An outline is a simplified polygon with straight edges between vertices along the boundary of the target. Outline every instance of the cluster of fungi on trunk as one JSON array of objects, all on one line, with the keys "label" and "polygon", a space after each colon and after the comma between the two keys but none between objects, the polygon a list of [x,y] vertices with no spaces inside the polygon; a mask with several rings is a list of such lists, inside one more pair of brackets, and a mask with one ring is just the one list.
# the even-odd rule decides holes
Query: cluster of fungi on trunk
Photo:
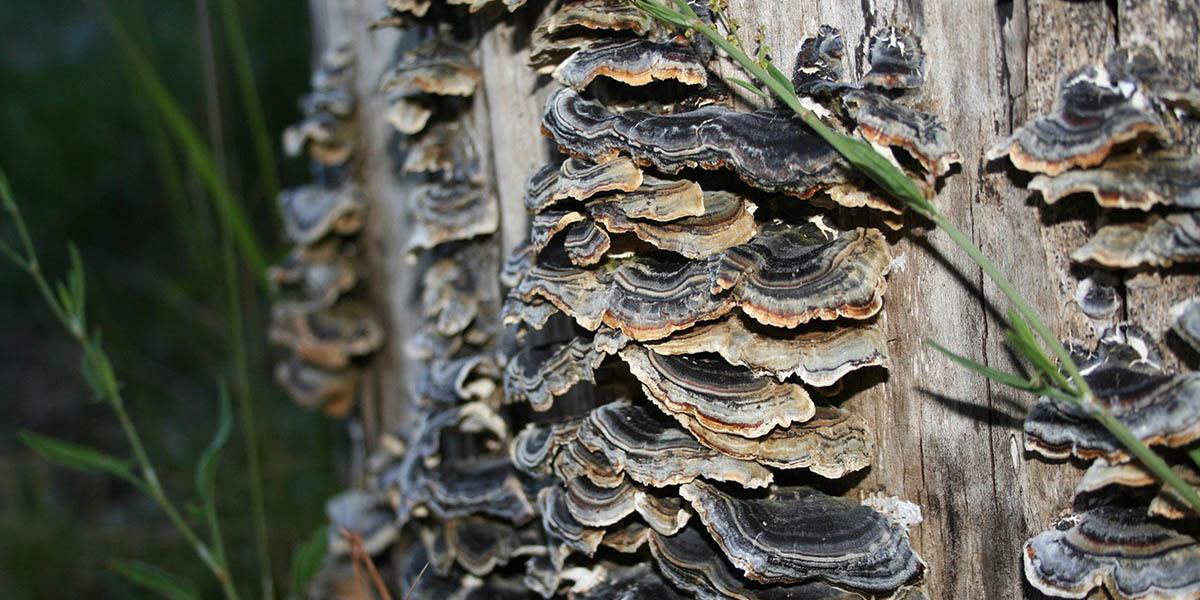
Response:
[{"label": "cluster of fungi on trunk", "polygon": [[325,55],[312,76],[312,91],[301,98],[300,105],[305,120],[286,129],[283,141],[288,156],[309,156],[317,182],[283,191],[278,202],[287,238],[295,245],[285,261],[270,268],[268,277],[276,292],[269,331],[270,341],[288,349],[290,355],[276,367],[277,381],[299,405],[335,416],[345,416],[353,407],[363,363],[382,345],[383,331],[360,293],[356,240],[364,225],[365,202],[348,177],[353,148],[355,100],[350,88],[354,60],[346,47],[335,47]]},{"label": "cluster of fungi on trunk", "polygon": [[[1031,120],[987,154],[991,159],[1007,157],[1016,168],[1037,174],[1028,184],[1050,204],[1079,193],[1087,196],[1105,210],[1101,226],[1070,258],[1080,264],[1113,271],[1105,280],[1119,282],[1122,275],[1200,262],[1200,157],[1180,151],[1179,137],[1190,124],[1182,117],[1200,107],[1200,92],[1169,80],[1153,50],[1138,46],[1116,51],[1102,64],[1090,65],[1063,78],[1054,112]],[[1091,462],[1076,490],[1075,513],[1025,543],[1024,561],[1026,576],[1034,587],[1052,596],[1081,598],[1104,591],[1114,598],[1194,598],[1200,595],[1200,540],[1196,539],[1197,514],[1174,490],[1157,479],[1082,407],[1043,396],[1024,419],[1025,448],[1051,459],[1074,459]],[[1169,372],[1156,340],[1135,323],[1120,323],[1104,331],[1094,349],[1070,348],[1099,401],[1138,438],[1161,453],[1186,483],[1200,487],[1200,470],[1188,453],[1200,437],[1200,372]],[[1172,308],[1174,333],[1194,351],[1200,351],[1200,300],[1192,296]],[[1088,316],[1109,316],[1117,310],[1117,291],[1100,283],[1082,284],[1076,301]]]},{"label": "cluster of fungi on trunk", "polygon": [[[471,24],[461,9],[428,1],[391,0],[377,27],[402,27],[407,48],[380,81],[388,124],[398,132],[411,233],[407,249],[421,281],[413,315],[423,323],[404,349],[421,363],[411,385],[410,427],[380,440],[365,489],[348,491],[328,503],[332,556],[310,595],[334,594],[350,575],[348,533],[381,565],[390,587],[409,598],[568,596],[579,598],[922,598],[924,563],[909,545],[908,530],[920,508],[893,497],[861,502],[836,495],[853,486],[839,481],[871,466],[875,439],[865,419],[840,406],[844,376],[871,367],[862,384],[876,381],[890,361],[881,313],[892,256],[885,233],[867,222],[898,229],[905,212],[858,174],[837,152],[783,106],[735,111],[736,98],[708,71],[715,52],[705,41],[664,27],[622,0],[566,0],[553,7],[531,33],[530,67],[564,84],[546,103],[541,126],[563,155],[530,176],[524,202],[531,216],[529,237],[499,266],[498,207],[472,131],[473,98],[484,74],[471,64]],[[793,84],[834,128],[856,132],[921,182],[928,196],[958,158],[937,118],[910,107],[927,65],[918,40],[906,31],[888,27],[868,35],[868,70],[854,82],[842,78],[842,37],[824,26],[801,46]]]}]

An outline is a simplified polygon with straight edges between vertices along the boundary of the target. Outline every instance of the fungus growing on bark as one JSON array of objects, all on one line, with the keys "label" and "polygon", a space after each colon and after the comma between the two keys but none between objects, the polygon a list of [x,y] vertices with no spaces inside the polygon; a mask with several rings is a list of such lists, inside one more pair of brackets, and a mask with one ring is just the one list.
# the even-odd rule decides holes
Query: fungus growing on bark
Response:
[{"label": "fungus growing on bark", "polygon": [[545,411],[550,409],[555,398],[564,394],[581,381],[595,382],[594,373],[604,359],[605,354],[596,350],[590,337],[580,336],[570,341],[543,348],[525,347],[509,360],[504,372],[504,388],[507,401],[512,402],[527,401],[535,411]]},{"label": "fungus growing on bark", "polygon": [[459,185],[478,182],[481,176],[478,150],[472,133],[468,126],[458,120],[439,122],[428,128],[415,142],[408,146],[408,152],[403,168],[405,173],[440,175],[443,182]]},{"label": "fungus growing on bark", "polygon": [[569,549],[590,557],[595,553],[603,537],[604,533],[602,529],[582,525],[568,509],[566,489],[560,485],[552,484],[538,492],[538,507],[546,532]]},{"label": "fungus growing on bark", "polygon": [[545,476],[551,473],[552,463],[559,450],[573,440],[582,422],[582,419],[570,419],[543,425],[530,423],[515,436],[510,448],[510,454],[513,462],[517,469],[532,476]]},{"label": "fungus growing on bark", "polygon": [[563,88],[547,100],[542,122],[543,132],[553,138],[562,150],[571,155],[603,162],[620,154],[627,154],[640,164],[651,165],[666,173],[676,173],[685,168],[730,169],[750,185],[771,192],[781,192],[804,199],[832,185],[852,180],[850,166],[837,152],[789,111],[773,108],[747,113],[712,105],[676,114],[658,115],[638,110],[615,112],[596,101],[586,99],[573,89]]},{"label": "fungus growing on bark", "polygon": [[844,231],[829,230],[812,221],[799,226],[770,225],[762,227],[759,235],[747,244],[729,249],[717,259],[713,276],[712,290],[713,294],[731,290],[743,312],[763,324],[791,328],[814,319],[834,319],[840,317],[859,319],[869,318],[880,310],[892,256],[883,237],[877,230],[860,228]]},{"label": "fungus growing on bark", "polygon": [[1068,171],[1053,177],[1038,174],[1028,185],[1029,189],[1039,191],[1048,205],[1072,194],[1090,194],[1099,205],[1108,208],[1149,210],[1156,205],[1175,206],[1188,209],[1200,209],[1200,156],[1178,156],[1165,153],[1146,157],[1130,155],[1115,157],[1098,168]]},{"label": "fungus growing on bark", "polygon": [[649,398],[670,416],[686,415],[695,419],[705,428],[717,432],[749,437],[761,437],[775,428],[806,421],[814,416],[815,407],[802,386],[757,376],[744,367],[733,366],[721,359],[706,355],[663,356],[636,345],[629,345],[619,353]]},{"label": "fungus growing on bark", "polygon": [[599,263],[611,247],[612,240],[608,233],[599,227],[594,220],[589,219],[581,222],[571,224],[567,229],[564,239],[564,249],[571,263],[578,266],[591,266]]},{"label": "fungus growing on bark", "polygon": [[668,42],[664,43],[638,38],[629,38],[600,41],[579,50],[560,63],[553,73],[555,79],[572,88],[582,91],[597,77],[605,77],[628,85],[639,86],[662,80],[674,80],[685,84],[703,86],[708,82],[706,66],[691,47]]},{"label": "fungus growing on bark", "polygon": [[445,521],[444,536],[446,545],[455,558],[458,565],[471,574],[477,576],[484,576],[493,571],[497,566],[506,564],[513,557],[538,551],[537,541],[522,535],[509,524],[478,516],[468,516]]},{"label": "fungus growing on bark", "polygon": [[798,52],[792,78],[793,85],[799,94],[814,96],[823,96],[843,91],[848,85],[840,83],[843,71],[844,40],[838,29],[828,25],[821,25],[816,36],[805,38]]},{"label": "fungus growing on bark", "polygon": [[345,236],[357,233],[363,226],[364,203],[356,187],[350,186],[331,188],[318,185],[307,185],[284,190],[279,197],[278,204],[286,234],[293,243],[304,245],[312,244],[331,234]]},{"label": "fungus growing on bark", "polygon": [[[584,328],[595,331],[602,323],[618,329],[636,340],[660,339],[676,331],[687,328],[699,321],[719,317],[733,308],[733,300],[728,294],[714,295],[707,293],[710,284],[706,265],[701,263],[674,263],[639,257],[623,259],[608,259],[593,269],[581,269],[564,261],[560,264],[541,259],[510,292],[510,305],[514,299],[527,303],[542,298],[574,318]],[[526,312],[530,306],[506,306],[506,311]]]},{"label": "fungus growing on bark", "polygon": [[1027,541],[1024,547],[1024,569],[1028,581],[1041,592],[1058,597],[1085,598],[1094,589],[1102,587],[1115,598],[1181,598],[1194,597],[1200,593],[1200,543],[1195,537],[1149,520],[1143,507],[1110,505],[1097,507],[1067,520]]},{"label": "fungus growing on bark", "polygon": [[315,365],[329,369],[340,369],[346,367],[354,357],[360,357],[374,352],[382,345],[384,333],[382,329],[366,306],[358,303],[342,302],[330,308],[311,310],[300,310],[278,305],[273,312],[269,336],[270,342],[291,348],[299,358]]},{"label": "fungus growing on bark", "polygon": [[283,134],[283,145],[286,156],[297,157],[306,151],[313,160],[326,166],[337,166],[347,162],[353,150],[350,138],[352,129],[350,122],[327,111],[320,110],[308,115],[303,121],[286,129]]},{"label": "fungus growing on bark", "polygon": [[1017,168],[1026,171],[1057,175],[1073,167],[1093,167],[1103,162],[1116,145],[1145,136],[1166,140],[1169,136],[1160,117],[1154,109],[1152,100],[1135,79],[1117,80],[1106,66],[1091,65],[1073,73],[1061,82],[1054,111],[1047,115],[1038,117],[1017,129],[1011,137],[988,151],[987,158],[992,161],[1007,155]]},{"label": "fungus growing on bark", "polygon": [[555,12],[540,22],[539,27],[547,34],[556,34],[570,28],[580,28],[592,30],[627,31],[639,36],[647,34],[656,27],[654,19],[633,6],[621,0],[568,0],[560,5]]},{"label": "fungus growing on bark", "polygon": [[325,512],[329,522],[329,553],[335,555],[349,554],[351,549],[342,532],[346,531],[361,535],[363,549],[370,555],[378,554],[391,545],[397,536],[398,530],[385,500],[377,495],[353,489],[338,494],[325,503]]},{"label": "fungus growing on bark", "polygon": [[875,366],[887,367],[889,362],[886,335],[879,323],[873,322],[857,325],[835,325],[831,327],[793,332],[764,332],[750,328],[742,318],[728,317],[720,321],[701,325],[659,342],[648,344],[649,348],[658,354],[673,355],[700,353],[716,353],[733,365],[743,366],[760,375],[770,375],[782,380],[795,376],[806,384],[819,387],[831,387],[848,373],[861,368]]},{"label": "fungus growing on bark", "polygon": [[500,370],[492,356],[485,353],[481,353],[441,360],[433,360],[421,371],[414,387],[416,396],[423,403],[433,405],[454,406],[462,402],[492,400],[499,387],[497,383],[500,376]]},{"label": "fungus growing on bark", "polygon": [[1115,314],[1121,303],[1120,296],[1115,286],[1120,282],[1106,271],[1098,270],[1091,275],[1079,281],[1076,289],[1075,298],[1076,303],[1084,314],[1094,319],[1103,319]]},{"label": "fungus growing on bark", "polygon": [[865,139],[881,146],[894,146],[904,149],[920,163],[928,174],[926,180],[930,183],[947,173],[954,164],[961,163],[961,158],[952,146],[946,129],[934,114],[915,110],[878,93],[863,91],[849,91],[840,98]]},{"label": "fungus growing on bark", "polygon": [[[1161,374],[1161,361],[1150,337],[1136,328],[1106,332],[1093,354],[1076,358],[1085,378],[1096,394],[1096,401],[1101,403],[1136,436],[1149,446],[1182,447],[1200,438],[1200,373],[1192,372],[1170,375]],[[1072,455],[1086,459],[1104,458],[1112,463],[1129,459],[1125,447],[1081,407],[1043,396],[1025,417],[1025,447],[1051,458],[1065,458]]]},{"label": "fungus growing on bark", "polygon": [[924,83],[925,55],[919,39],[909,31],[894,27],[887,27],[871,35],[868,43],[867,52],[868,71],[862,78],[863,84],[884,89],[910,89],[919,87]]},{"label": "fungus growing on bark", "polygon": [[748,580],[734,569],[721,548],[709,538],[702,525],[692,523],[674,535],[663,535],[656,532],[649,533],[650,550],[660,570],[674,585],[700,599],[711,600],[730,598],[741,600],[863,600],[861,595],[838,589],[821,582],[790,584],[764,584]]},{"label": "fungus growing on bark", "polygon": [[592,201],[587,205],[594,214],[600,213],[619,214],[630,219],[641,219],[660,222],[668,222],[690,217],[701,217],[706,211],[706,207],[704,194],[699,185],[691,181],[662,179],[651,175],[643,175],[641,185],[633,190],[622,193],[613,193]]},{"label": "fungus growing on bark", "polygon": [[405,97],[423,94],[443,96],[471,96],[482,79],[482,73],[467,59],[466,50],[449,40],[449,36],[439,34],[430,37],[415,48],[405,53],[401,58],[380,80],[379,91],[394,97]]},{"label": "fungus growing on bark", "polygon": [[413,135],[423,131],[433,114],[433,108],[423,102],[402,97],[397,97],[390,100],[389,107],[385,114],[386,121],[399,132],[406,135]]},{"label": "fungus growing on bark", "polygon": [[295,402],[302,407],[312,409],[320,409],[326,414],[333,417],[344,417],[353,406],[360,374],[357,369],[346,369],[338,371],[326,370],[293,357],[278,364],[275,372],[276,380]]},{"label": "fungus growing on bark", "polygon": [[1194,297],[1177,304],[1171,308],[1172,328],[1176,334],[1200,353],[1200,297]]},{"label": "fungus growing on bark", "polygon": [[1164,217],[1153,215],[1144,222],[1107,225],[1100,228],[1085,245],[1072,252],[1071,259],[1076,262],[1100,265],[1111,268],[1129,269],[1142,266],[1169,267],[1177,263],[1186,263],[1200,261],[1200,212],[1172,213]]},{"label": "fungus growing on bark", "polygon": [[452,185],[440,184],[425,184],[414,187],[410,195],[410,203],[414,221],[414,229],[407,244],[408,251],[419,249],[429,249],[448,242],[467,239],[496,232],[499,221],[498,205],[485,189],[465,183]]},{"label": "fungus growing on bark", "polygon": [[553,209],[535,214],[530,225],[530,235],[529,240],[535,252],[541,252],[555,236],[572,224],[582,221],[586,218],[584,214],[578,211]]},{"label": "fungus growing on bark", "polygon": [[823,477],[835,479],[870,466],[874,448],[872,433],[863,418],[837,407],[817,406],[813,417],[804,422],[776,428],[757,438],[713,431],[691,416],[675,414],[676,418],[701,444],[729,456],[781,469],[806,469]]},{"label": "fungus growing on bark", "polygon": [[578,432],[580,443],[587,448],[602,455],[620,472],[642,485],[661,487],[681,484],[703,477],[714,480],[735,482],[750,488],[763,487],[772,481],[771,473],[758,464],[729,457],[701,445],[689,434],[680,428],[671,420],[644,407],[623,402],[614,402],[593,410]]},{"label": "fungus growing on bark", "polygon": [[807,487],[775,488],[766,499],[745,499],[725,494],[713,485],[699,481],[680,486],[680,495],[690,502],[697,515],[729,560],[749,578],[763,583],[800,583],[815,580],[881,594],[895,590],[921,573],[925,565],[909,545],[907,532],[900,525],[867,507],[849,500],[830,496]]},{"label": "fungus growing on bark", "polygon": [[681,594],[667,582],[647,563],[630,566],[610,565],[603,574],[603,578],[593,586],[570,595],[573,600],[639,600],[649,598],[657,600],[684,600],[685,596]]},{"label": "fungus growing on bark", "polygon": [[432,4],[432,0],[386,0],[386,5],[389,10],[400,13],[409,13],[416,17],[423,17],[426,13]]},{"label": "fungus growing on bark", "polygon": [[665,223],[630,218],[624,213],[629,204],[618,201],[589,203],[588,209],[593,218],[610,233],[633,233],[636,237],[661,249],[671,251],[693,259],[704,258],[749,241],[758,232],[753,217],[756,206],[744,198],[729,192],[720,191],[703,193],[704,211],[701,215],[682,218]]},{"label": "fungus growing on bark", "polygon": [[606,487],[595,484],[585,477],[566,480],[565,504],[576,520],[585,526],[606,529],[636,512],[653,529],[666,535],[673,534],[686,524],[691,515],[682,505],[678,498],[659,497],[626,480],[616,487]]},{"label": "fungus growing on bark", "polygon": [[564,199],[586,200],[601,192],[612,191],[632,192],[642,185],[643,173],[629,158],[621,158],[597,164],[582,159],[568,158],[559,165],[548,164],[529,178],[524,199],[526,208],[533,212],[539,212]]},{"label": "fungus growing on bark", "polygon": [[268,279],[276,292],[290,292],[294,290],[300,299],[297,303],[306,308],[320,308],[330,306],[344,293],[354,288],[358,281],[357,270],[352,259],[353,249],[337,239],[327,239],[311,245],[297,246],[280,264],[272,266],[268,272]]}]

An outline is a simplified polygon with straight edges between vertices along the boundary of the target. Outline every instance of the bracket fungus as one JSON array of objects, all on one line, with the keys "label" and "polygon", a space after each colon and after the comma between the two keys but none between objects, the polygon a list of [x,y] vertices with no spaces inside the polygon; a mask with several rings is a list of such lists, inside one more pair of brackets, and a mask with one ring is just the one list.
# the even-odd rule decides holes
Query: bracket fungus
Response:
[{"label": "bracket fungus", "polygon": [[1100,206],[1109,208],[1149,210],[1155,206],[1174,206],[1187,209],[1200,209],[1200,156],[1181,156],[1158,154],[1150,157],[1130,156],[1115,157],[1097,168],[1068,171],[1056,176],[1038,175],[1028,185],[1029,189],[1039,191],[1047,204],[1052,204],[1072,194],[1090,194]]},{"label": "bracket fungus", "polygon": [[383,331],[367,307],[361,304],[342,302],[331,308],[308,311],[291,309],[277,306],[273,314],[269,337],[273,343],[292,349],[298,357],[315,365],[331,369],[339,369],[348,366],[352,358],[364,356],[375,352],[383,343]]},{"label": "bracket fungus", "polygon": [[689,501],[699,518],[729,559],[750,579],[766,583],[800,583],[815,580],[869,592],[889,592],[919,576],[925,565],[909,545],[907,532],[898,524],[867,507],[849,500],[825,495],[810,488],[775,488],[766,499],[744,499],[725,494],[713,485],[697,481],[680,486],[680,495]]},{"label": "bracket fungus", "polygon": [[[1161,374],[1160,362],[1147,352],[1157,353],[1147,335],[1138,329],[1106,332],[1093,353],[1082,357],[1083,375],[1097,395],[1096,401],[1102,403],[1140,439],[1150,446],[1182,447],[1200,438],[1200,373],[1192,372],[1170,375]],[[1126,460],[1128,455],[1123,445],[1102,426],[1075,405],[1044,397],[1030,410],[1025,420],[1026,448],[1051,458],[1064,458],[1072,455],[1086,459]]]},{"label": "bracket fungus", "polygon": [[631,38],[598,42],[578,50],[563,61],[553,72],[553,77],[565,85],[578,90],[584,90],[596,77],[604,77],[635,86],[645,85],[657,80],[675,80],[685,84],[704,86],[708,82],[706,66],[690,47],[638,38]]},{"label": "bracket fungus", "polygon": [[1055,176],[1073,167],[1093,167],[1103,162],[1117,145],[1145,136],[1164,140],[1169,139],[1164,123],[1152,106],[1142,82],[1131,77],[1121,78],[1103,65],[1090,65],[1066,77],[1060,85],[1055,109],[1051,114],[1038,117],[1017,129],[1011,137],[988,151],[987,158],[991,160],[1007,156],[1018,169]]},{"label": "bracket fungus", "polygon": [[748,369],[731,365],[719,358],[703,355],[665,356],[631,344],[621,351],[620,355],[652,401],[668,415],[687,415],[697,420],[704,427],[713,431],[749,437],[760,437],[775,428],[806,421],[814,415],[815,408],[810,397],[802,386],[756,376]]},{"label": "bracket fungus", "polygon": [[1102,587],[1116,598],[1188,598],[1200,594],[1200,570],[1194,567],[1200,563],[1200,542],[1192,535],[1176,531],[1152,521],[1140,507],[1109,505],[1094,508],[1034,537],[1024,545],[1024,568],[1028,582],[1043,592],[1057,597],[1086,598],[1093,589]]},{"label": "bracket fungus", "polygon": [[303,245],[312,244],[329,235],[348,236],[359,232],[364,223],[364,205],[361,195],[355,187],[329,188],[317,185],[308,185],[285,190],[280,194],[278,203],[286,234],[294,243]]},{"label": "bracket fungus", "polygon": [[867,60],[869,69],[862,79],[864,84],[885,89],[907,89],[920,87],[924,83],[925,65],[925,55],[919,39],[909,31],[895,27],[886,27],[872,35],[867,46]]},{"label": "bracket fungus", "polygon": [[661,487],[686,483],[702,477],[720,481],[732,481],[749,488],[763,487],[772,481],[772,474],[760,465],[730,457],[700,445],[693,437],[666,418],[654,414],[642,406],[618,402],[605,405],[592,411],[578,433],[580,442],[587,448],[604,456],[616,469],[642,485]]},{"label": "bracket fungus", "polygon": [[1072,252],[1071,258],[1074,262],[1095,264],[1111,268],[1128,269],[1146,265],[1157,267],[1169,267],[1177,263],[1187,263],[1200,261],[1200,211],[1170,214],[1165,217],[1152,216],[1144,222],[1103,226],[1083,246]]},{"label": "bracket fungus", "polygon": [[640,188],[643,181],[642,171],[628,157],[597,164],[585,160],[568,158],[558,165],[552,163],[545,166],[528,179],[524,200],[526,208],[533,212],[540,212],[557,202],[564,199],[585,200],[601,192],[616,191],[631,192]]},{"label": "bracket fungus", "polygon": [[1200,297],[1193,297],[1177,304],[1171,308],[1172,327],[1176,334],[1198,352],[1200,352]]},{"label": "bracket fungus", "polygon": [[[538,70],[569,86],[551,94],[542,116],[543,131],[568,156],[551,159],[529,177],[522,200],[530,215],[529,239],[512,250],[501,270],[499,246],[512,230],[501,218],[490,155],[487,115],[476,114],[484,70],[472,64],[475,32],[454,6],[482,7],[487,1],[391,2],[387,24],[411,28],[419,46],[401,56],[376,88],[401,149],[396,156],[414,282],[415,335],[405,340],[410,422],[389,451],[370,461],[369,489],[385,498],[404,560],[384,567],[417,598],[553,596],[584,598],[860,598],[904,592],[923,569],[901,524],[867,506],[804,488],[771,486],[843,477],[870,465],[875,441],[865,419],[842,407],[814,403],[807,385],[832,398],[841,380],[858,369],[888,365],[888,346],[880,318],[892,257],[886,238],[873,227],[830,227],[822,213],[838,210],[837,224],[863,222],[846,209],[868,208],[892,226],[904,212],[872,189],[829,144],[783,107],[735,111],[730,93],[707,71],[714,49],[700,36],[684,36],[621,0],[564,0],[551,5],[530,30],[530,60]],[[866,44],[870,69],[858,83],[841,83],[843,39],[825,26],[798,56],[797,86],[817,97],[806,101],[839,131],[857,131],[891,161],[893,147],[916,157],[904,167],[924,171],[927,193],[958,159],[938,119],[905,104],[926,69],[919,42],[908,32],[886,27]],[[308,335],[319,363],[357,365],[360,355],[324,347],[331,335]],[[310,101],[335,115],[348,109],[333,92]],[[276,335],[298,347],[308,333],[289,321]],[[328,226],[307,243],[351,236]],[[340,283],[335,309],[357,292]]]},{"label": "bracket fungus", "polygon": [[729,317],[713,323],[700,325],[663,341],[651,343],[647,346],[657,354],[672,355],[695,353],[716,353],[733,365],[743,366],[760,375],[770,375],[782,381],[794,375],[807,385],[819,387],[831,387],[848,373],[861,368],[876,366],[886,367],[889,363],[886,335],[878,322],[851,325],[839,324],[825,328],[783,332],[778,330],[765,331],[750,326],[741,318]]}]

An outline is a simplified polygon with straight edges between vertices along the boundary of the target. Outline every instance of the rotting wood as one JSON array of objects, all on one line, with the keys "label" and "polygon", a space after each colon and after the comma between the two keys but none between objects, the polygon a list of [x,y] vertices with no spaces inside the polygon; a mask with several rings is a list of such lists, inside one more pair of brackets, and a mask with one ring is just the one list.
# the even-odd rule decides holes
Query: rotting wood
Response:
[{"label": "rotting wood", "polygon": [[[1077,278],[1088,273],[1070,264],[1067,255],[1091,233],[1096,212],[1089,203],[1074,201],[1049,210],[1005,165],[983,163],[983,152],[1017,125],[1052,107],[1060,75],[1085,64],[1101,60],[1120,42],[1148,41],[1168,57],[1172,72],[1194,77],[1200,60],[1200,7],[1178,0],[1116,3],[1116,14],[1104,1],[1020,0],[1001,2],[925,3],[915,0],[783,2],[734,0],[730,10],[750,32],[762,24],[779,66],[788,73],[800,40],[827,22],[845,34],[850,72],[861,74],[863,33],[887,24],[908,25],[921,36],[930,64],[919,108],[941,115],[964,162],[960,173],[948,179],[937,200],[1065,337],[1094,338],[1098,328],[1118,318],[1133,318],[1161,337],[1169,304],[1200,286],[1195,274],[1141,275],[1125,285],[1123,309],[1110,321],[1084,318],[1073,300]],[[928,590],[931,598],[1019,598],[1031,595],[1021,572],[1020,545],[1070,507],[1071,491],[1081,472],[1069,465],[1032,460],[1023,449],[1019,419],[1033,399],[990,385],[950,364],[922,343],[927,336],[969,357],[1003,369],[1013,366],[1003,340],[1003,297],[943,234],[919,227],[902,235],[894,251],[899,260],[891,275],[886,316],[893,366],[884,387],[847,380],[849,389],[869,388],[849,400],[846,407],[867,419],[876,435],[877,460],[866,476],[857,481],[851,495],[879,490],[921,504],[926,521],[913,530],[913,543],[929,564]],[[371,93],[396,41],[393,31],[365,32],[366,23],[379,14],[379,0],[312,0],[316,40],[351,39],[357,49],[362,150],[359,175],[371,198],[373,215],[364,249],[377,304],[382,307],[391,339],[369,381],[363,412],[367,438],[406,422],[401,411],[409,366],[400,347],[413,328],[402,317],[410,305],[414,269],[403,261],[406,220],[388,199],[398,192],[385,151],[389,131],[381,123],[382,100]],[[526,42],[539,7],[532,4],[518,13],[489,12],[476,19],[482,38],[477,56],[486,78],[479,99],[487,115],[481,123],[502,213],[502,242],[505,252],[522,239],[526,222],[522,199],[525,179],[550,153],[537,123],[551,86],[526,66]]]}]

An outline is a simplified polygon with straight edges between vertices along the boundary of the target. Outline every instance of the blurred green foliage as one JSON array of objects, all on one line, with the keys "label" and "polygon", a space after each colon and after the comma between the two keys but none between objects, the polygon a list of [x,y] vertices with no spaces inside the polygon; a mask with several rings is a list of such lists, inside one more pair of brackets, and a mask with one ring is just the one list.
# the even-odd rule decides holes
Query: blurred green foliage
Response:
[{"label": "blurred green foliage", "polygon": [[[8,173],[50,274],[58,274],[66,264],[66,241],[75,241],[88,264],[91,322],[105,331],[106,345],[124,385],[129,407],[170,490],[191,490],[194,463],[217,423],[216,380],[232,372],[217,222],[208,197],[173,144],[154,131],[155,112],[130,81],[104,21],[91,4],[78,0],[48,0],[0,11],[0,111],[0,167]],[[109,570],[117,559],[144,559],[202,582],[205,598],[217,591],[187,547],[149,501],[119,481],[65,471],[43,463],[16,442],[19,428],[124,452],[121,433],[105,407],[93,403],[78,372],[78,352],[54,322],[22,272],[7,265],[0,269],[0,395],[6,406],[0,419],[0,587],[5,598],[147,598]],[[270,380],[271,357],[262,335],[266,302],[249,273],[243,273],[251,392],[258,416],[275,580],[285,581],[291,550],[322,519],[321,504],[338,486],[341,426],[292,406]],[[238,5],[269,130],[275,134],[297,117],[296,99],[306,88],[310,54],[306,4],[281,0],[241,0]],[[195,2],[114,0],[106,3],[150,55],[160,76],[202,132],[208,131]],[[212,6],[215,55],[227,176],[269,252],[279,257],[273,198],[267,198],[216,8]],[[254,583],[254,555],[243,447],[235,434],[221,470],[218,503],[237,580]],[[307,178],[304,161],[279,160],[281,182],[295,184]],[[161,168],[164,159],[178,171],[176,195]]]}]

